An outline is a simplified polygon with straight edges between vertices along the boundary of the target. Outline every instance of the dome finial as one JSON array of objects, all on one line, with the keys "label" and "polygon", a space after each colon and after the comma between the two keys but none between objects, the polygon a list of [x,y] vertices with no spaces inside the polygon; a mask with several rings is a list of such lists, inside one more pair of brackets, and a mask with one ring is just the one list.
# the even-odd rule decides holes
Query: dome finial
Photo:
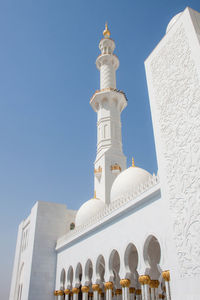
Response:
[{"label": "dome finial", "polygon": [[132,159],[132,167],[135,167],[135,164],[133,156]]},{"label": "dome finial", "polygon": [[105,30],[103,32],[104,38],[110,38],[111,33],[110,32],[108,28],[108,25],[106,21],[105,26]]}]

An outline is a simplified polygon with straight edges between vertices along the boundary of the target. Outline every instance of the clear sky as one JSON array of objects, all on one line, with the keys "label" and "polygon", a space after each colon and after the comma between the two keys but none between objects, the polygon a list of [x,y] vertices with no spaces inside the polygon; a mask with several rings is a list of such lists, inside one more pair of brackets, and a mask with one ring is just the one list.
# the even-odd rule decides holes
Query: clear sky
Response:
[{"label": "clear sky", "polygon": [[116,53],[120,60],[120,66],[117,72],[117,88],[126,92],[129,104],[122,114],[123,149],[129,166],[133,155],[135,164],[157,174],[157,166],[144,66],[144,61],[164,35],[168,23],[173,16],[188,6],[200,11],[200,0],[109,0],[20,0],[16,1],[0,0],[0,137],[1,141],[0,154],[0,198],[1,202],[0,219],[1,244],[0,251],[0,294],[2,300],[8,299],[18,225],[30,212],[31,208],[37,200],[66,203],[69,208],[76,209],[93,195],[93,164],[96,152],[96,114],[89,105],[90,98],[99,87],[99,73],[95,66],[95,60],[99,53],[98,44],[102,37],[105,21],[108,21],[111,36],[116,42]]}]

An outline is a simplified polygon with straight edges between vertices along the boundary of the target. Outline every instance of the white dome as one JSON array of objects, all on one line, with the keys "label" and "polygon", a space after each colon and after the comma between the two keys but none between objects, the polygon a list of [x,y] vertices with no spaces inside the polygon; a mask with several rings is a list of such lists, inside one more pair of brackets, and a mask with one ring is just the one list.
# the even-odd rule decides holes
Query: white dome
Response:
[{"label": "white dome", "polygon": [[111,198],[110,196],[111,202],[112,202],[116,200],[120,197],[124,196],[133,192],[137,190],[140,185],[146,183],[150,177],[153,177],[150,173],[143,169],[134,166],[127,169],[120,174],[118,176],[115,180],[112,186],[111,191]]},{"label": "white dome", "polygon": [[168,24],[166,31],[167,34],[168,32],[176,22],[182,13],[181,11],[180,13],[176,14],[170,21]]},{"label": "white dome", "polygon": [[79,209],[76,215],[75,224],[77,226],[79,226],[83,224],[87,223],[88,220],[95,215],[101,210],[104,208],[104,202],[101,200],[96,198],[92,198],[83,204]]}]

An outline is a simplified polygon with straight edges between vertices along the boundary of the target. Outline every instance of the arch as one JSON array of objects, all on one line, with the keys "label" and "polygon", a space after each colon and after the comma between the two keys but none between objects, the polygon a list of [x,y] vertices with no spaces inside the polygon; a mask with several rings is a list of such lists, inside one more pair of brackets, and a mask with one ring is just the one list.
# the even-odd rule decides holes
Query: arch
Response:
[{"label": "arch", "polygon": [[147,266],[146,271],[150,276],[153,279],[158,279],[161,273],[161,270],[159,265],[161,257],[161,249],[160,244],[157,238],[153,235],[149,235],[146,240],[144,244],[143,253],[144,260]]},{"label": "arch", "polygon": [[91,281],[93,273],[93,268],[92,261],[89,259],[88,259],[85,266],[85,273],[86,285],[89,285]]},{"label": "arch", "polygon": [[99,255],[97,259],[96,266],[96,271],[97,283],[104,282],[105,280],[104,281],[105,269],[105,260],[103,256],[104,255]]},{"label": "arch", "polygon": [[63,290],[64,290],[65,286],[66,274],[65,269],[63,268],[60,275],[60,289]]},{"label": "arch", "polygon": [[73,268],[74,267],[70,266],[67,273],[67,284],[70,286],[68,287],[72,286],[73,278]]},{"label": "arch", "polygon": [[132,272],[133,274],[136,270],[138,265],[138,252],[136,247],[133,243],[129,243],[125,251],[124,257],[124,261],[125,267],[127,271],[128,272]]},{"label": "arch", "polygon": [[77,265],[75,273],[75,286],[78,287],[81,285],[82,275],[82,266],[80,262],[77,264]]},{"label": "arch", "polygon": [[119,285],[120,279],[119,273],[120,269],[120,257],[118,251],[114,249],[111,253],[109,259],[109,270],[111,275],[110,276],[109,280],[114,282],[115,287],[121,286]]}]

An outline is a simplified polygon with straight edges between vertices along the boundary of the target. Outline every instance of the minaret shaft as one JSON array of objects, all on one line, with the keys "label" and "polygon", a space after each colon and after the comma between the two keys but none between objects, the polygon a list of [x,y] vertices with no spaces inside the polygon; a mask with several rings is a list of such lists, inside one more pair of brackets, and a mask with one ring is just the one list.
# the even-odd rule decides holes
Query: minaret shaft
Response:
[{"label": "minaret shaft", "polygon": [[123,92],[116,90],[116,71],[119,66],[119,61],[116,55],[112,54],[115,48],[115,44],[113,40],[109,38],[110,34],[108,28],[106,28],[104,36],[106,36],[100,42],[99,47],[101,51],[101,55],[99,55],[96,61],[96,65],[100,72],[100,90],[95,93],[91,99],[90,104],[97,113],[97,154],[94,166],[95,177],[94,180],[95,189],[97,198],[102,199],[107,205],[110,201],[110,195],[111,187],[118,174],[126,168],[126,158],[123,153],[122,147],[121,126],[121,122],[120,118],[122,110],[126,107],[127,101]]}]

